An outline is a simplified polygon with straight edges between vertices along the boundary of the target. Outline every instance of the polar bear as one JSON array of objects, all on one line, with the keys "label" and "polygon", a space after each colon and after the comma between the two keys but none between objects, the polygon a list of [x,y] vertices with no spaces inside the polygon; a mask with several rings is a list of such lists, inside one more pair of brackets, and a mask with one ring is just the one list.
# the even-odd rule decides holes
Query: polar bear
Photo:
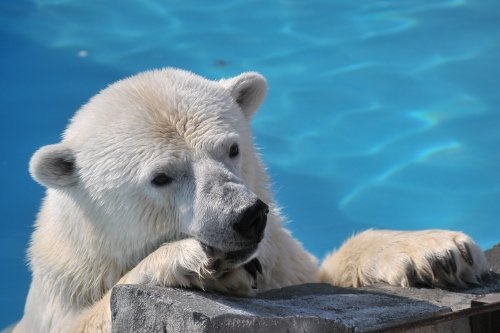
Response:
[{"label": "polar bear", "polygon": [[145,284],[174,287],[187,287],[249,297],[261,291],[296,284],[324,281],[340,287],[358,287],[380,282],[404,286],[423,284],[434,286],[477,284],[487,269],[486,257],[468,236],[458,232],[434,230],[412,232],[369,230],[351,238],[337,251],[329,255],[320,266],[283,225],[283,218],[271,194],[268,177],[252,142],[250,121],[268,91],[266,80],[259,73],[249,72],[227,79],[212,81],[183,70],[168,68],[141,73],[113,84],[94,97],[75,114],[59,143],[40,148],[30,160],[30,172],[34,179],[48,189],[38,216],[29,251],[32,281],[23,316],[13,332],[110,332],[110,291],[116,284]]}]

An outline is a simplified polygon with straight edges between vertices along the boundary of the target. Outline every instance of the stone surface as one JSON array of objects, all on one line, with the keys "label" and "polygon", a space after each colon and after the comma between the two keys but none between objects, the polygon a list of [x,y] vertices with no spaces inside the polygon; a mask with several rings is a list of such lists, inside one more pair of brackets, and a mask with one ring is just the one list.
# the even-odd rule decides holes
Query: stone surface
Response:
[{"label": "stone surface", "polygon": [[[274,332],[362,332],[392,327],[405,323],[471,307],[470,301],[480,295],[500,291],[500,278],[492,277],[486,285],[466,292],[448,291],[436,289],[401,288],[385,286],[355,289],[336,288],[326,284],[307,284],[269,291],[260,295],[256,298],[240,298],[183,289],[123,285],[113,289],[112,304],[113,332]],[[447,327],[458,326],[457,322]]]},{"label": "stone surface", "polygon": [[[485,252],[494,272],[484,280],[483,285],[465,290],[450,290],[415,288],[404,288],[382,285],[356,289],[336,288],[326,284],[308,284],[273,290],[262,294],[255,298],[241,298],[184,289],[124,285],[113,288],[111,304],[113,325],[113,332],[274,332],[365,332],[393,328],[406,323],[469,309],[472,301],[480,296],[500,292],[500,244]],[[409,328],[404,331],[419,332],[470,332],[470,325],[467,317],[463,317],[422,328]]]},{"label": "stone surface", "polygon": [[348,332],[354,328],[382,327],[388,323],[404,321],[410,312],[412,317],[423,317],[450,310],[429,303],[402,297],[359,290],[338,289],[325,284],[315,284],[290,287],[271,291],[250,299],[231,297],[189,290],[138,286],[121,286],[114,289],[112,302],[113,332],[232,332],[236,330],[242,332]]},{"label": "stone surface", "polygon": [[497,273],[500,274],[500,243],[499,243],[490,249],[484,252],[491,266],[491,270],[492,270]]},{"label": "stone surface", "polygon": [[500,292],[500,274],[492,272],[489,276],[485,277],[481,286],[477,286],[466,289],[459,289],[449,290],[425,288],[406,288],[383,285],[361,288],[360,289],[364,290],[410,298],[416,300],[421,300],[440,307],[446,307],[453,311],[457,311],[469,308],[471,301],[483,295]]}]

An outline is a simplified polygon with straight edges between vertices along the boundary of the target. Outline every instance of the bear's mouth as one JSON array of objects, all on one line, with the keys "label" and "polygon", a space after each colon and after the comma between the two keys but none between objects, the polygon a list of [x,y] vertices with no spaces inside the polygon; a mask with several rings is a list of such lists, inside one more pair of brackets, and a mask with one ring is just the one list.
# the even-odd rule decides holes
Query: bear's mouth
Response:
[{"label": "bear's mouth", "polygon": [[257,244],[253,246],[248,248],[247,248],[235,251],[229,252],[225,254],[226,260],[227,260],[231,261],[237,264],[239,263],[243,263],[250,260],[255,253],[256,253],[258,246]]},{"label": "bear's mouth", "polygon": [[254,258],[257,252],[258,244],[242,249],[228,252],[224,252],[212,246],[202,243],[205,251],[208,255],[214,259],[213,264],[213,268],[217,271],[224,266],[223,270],[240,266],[248,262]]}]

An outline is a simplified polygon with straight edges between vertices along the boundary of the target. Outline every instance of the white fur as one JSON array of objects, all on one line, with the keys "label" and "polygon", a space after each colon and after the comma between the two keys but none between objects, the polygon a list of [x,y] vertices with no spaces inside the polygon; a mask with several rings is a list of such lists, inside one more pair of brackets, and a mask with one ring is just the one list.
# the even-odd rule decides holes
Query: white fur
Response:
[{"label": "white fur", "polygon": [[440,287],[455,286],[465,287],[469,284],[479,284],[482,273],[486,271],[488,266],[484,254],[472,240],[463,233],[443,230],[428,230],[411,232],[384,230],[370,230],[359,234],[346,241],[338,251],[328,256],[324,261],[321,268],[321,280],[341,287],[359,287],[383,282],[393,285],[408,287],[417,284],[426,284]]},{"label": "white fur", "polygon": [[[368,231],[352,238],[336,253],[326,259],[320,273],[316,261],[283,226],[283,219],[271,196],[268,179],[252,142],[249,121],[266,94],[266,80],[257,73],[246,73],[220,82],[210,81],[182,70],[165,69],[143,73],[115,83],[96,96],[74,116],[60,143],[42,148],[32,158],[30,170],[35,179],[48,188],[36,225],[29,252],[33,278],[23,317],[14,332],[110,332],[109,292],[114,285],[128,283],[191,287],[244,296],[255,295],[255,283],[259,291],[308,282],[328,281],[340,286],[360,286],[380,282],[402,285],[412,285],[410,264],[421,279],[430,278],[437,285],[447,282],[462,286],[465,282],[477,282],[476,278],[486,270],[486,262],[479,248],[464,234],[445,231],[412,232]],[[210,265],[215,261],[197,239],[203,238],[213,247],[232,251],[243,246],[230,227],[235,215],[242,213],[258,197],[270,206],[264,238],[254,254],[262,264],[263,272],[256,281],[241,265],[226,263],[229,271],[222,275]],[[456,270],[446,275],[433,271],[433,261],[441,258],[446,265],[449,254],[457,265]],[[151,180],[158,172],[172,176],[172,183],[163,187],[152,186]],[[227,157],[229,146],[237,143],[241,152],[237,158]],[[224,227],[213,230],[215,222]]]}]

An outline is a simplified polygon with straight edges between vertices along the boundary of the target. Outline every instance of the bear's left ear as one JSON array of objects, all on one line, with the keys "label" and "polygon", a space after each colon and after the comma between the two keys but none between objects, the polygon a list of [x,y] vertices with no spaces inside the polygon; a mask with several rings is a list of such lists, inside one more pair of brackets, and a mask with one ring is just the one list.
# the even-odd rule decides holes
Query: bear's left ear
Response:
[{"label": "bear's left ear", "polygon": [[232,78],[219,81],[225,88],[229,89],[232,96],[235,101],[240,107],[248,120],[254,114],[266,96],[267,90],[267,81],[263,76],[255,72],[246,72]]},{"label": "bear's left ear", "polygon": [[77,182],[78,178],[75,165],[75,157],[73,151],[63,143],[48,145],[41,148],[35,152],[30,161],[30,173],[37,182],[49,188],[56,188],[60,189],[74,184]]}]

